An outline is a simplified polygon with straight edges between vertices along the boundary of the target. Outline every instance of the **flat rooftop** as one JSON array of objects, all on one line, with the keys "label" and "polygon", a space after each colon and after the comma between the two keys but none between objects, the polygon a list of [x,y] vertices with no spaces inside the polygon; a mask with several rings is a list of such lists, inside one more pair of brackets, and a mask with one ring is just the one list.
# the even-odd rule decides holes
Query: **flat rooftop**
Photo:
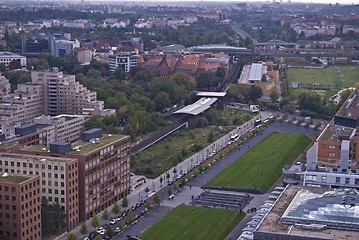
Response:
[{"label": "flat rooftop", "polygon": [[[287,235],[290,240],[290,236],[298,236],[328,239],[340,239],[355,240],[359,239],[359,233],[358,229],[359,219],[359,210],[357,194],[349,193],[342,189],[332,189],[314,188],[299,186],[289,186],[280,197],[256,230],[255,234],[266,233],[280,234]],[[303,224],[307,225],[312,223],[319,224],[328,226],[323,230],[309,230],[303,228]],[[354,200],[353,205],[342,205],[343,197],[348,196],[356,196],[356,200]],[[342,227],[337,223],[343,223]],[[339,228],[334,228],[335,225]]]},{"label": "flat rooftop", "polygon": [[111,135],[111,137],[108,136],[110,135],[103,135],[104,137],[99,139],[100,142],[98,143],[91,144],[90,142],[86,142],[82,141],[72,144],[72,148],[79,147],[80,151],[80,153],[76,152],[78,151],[73,151],[68,154],[72,154],[85,155],[100,148],[126,137],[125,135]]},{"label": "flat rooftop", "polygon": [[228,93],[224,92],[199,92],[198,91],[197,96],[202,97],[223,97]]},{"label": "flat rooftop", "polygon": [[341,126],[332,124],[330,125],[328,125],[323,131],[318,138],[319,141],[340,141],[343,139],[349,139],[355,134],[356,130],[356,129],[348,127]]},{"label": "flat rooftop", "polygon": [[10,173],[0,173],[0,182],[3,183],[20,183],[25,181],[35,176],[30,176],[18,174]]},{"label": "flat rooftop", "polygon": [[250,81],[261,81],[262,77],[263,70],[262,67],[263,69],[263,64],[261,63],[253,63],[251,66],[251,67],[248,79]]},{"label": "flat rooftop", "polygon": [[[61,157],[57,157],[34,155],[26,155],[26,153],[24,154],[13,154],[3,153],[5,154],[0,154],[0,159],[3,160],[13,161],[15,159],[32,160],[42,162],[48,161],[57,162],[65,162],[72,161],[75,159],[71,158]],[[28,148],[24,150],[27,151],[36,151],[34,150],[29,150],[29,148]],[[37,151],[35,152],[40,152],[41,150]]]},{"label": "flat rooftop", "polygon": [[216,102],[219,99],[215,98],[207,98],[203,97],[196,102],[190,105],[188,105],[181,109],[173,113],[176,114],[184,114],[197,115],[205,111],[210,108],[212,104]]}]

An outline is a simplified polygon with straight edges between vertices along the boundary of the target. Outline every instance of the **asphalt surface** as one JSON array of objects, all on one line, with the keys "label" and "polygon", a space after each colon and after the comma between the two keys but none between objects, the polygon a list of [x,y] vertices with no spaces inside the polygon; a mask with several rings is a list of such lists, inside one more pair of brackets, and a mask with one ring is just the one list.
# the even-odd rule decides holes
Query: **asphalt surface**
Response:
[{"label": "asphalt surface", "polygon": [[[139,219],[137,223],[128,227],[122,232],[116,235],[113,239],[127,239],[126,235],[137,236],[139,235],[144,231],[168,213],[173,208],[181,204],[191,204],[192,198],[196,198],[205,191],[201,187],[232,163],[267,136],[273,131],[276,131],[286,133],[300,133],[305,134],[313,140],[319,132],[312,129],[283,122],[281,123],[276,121],[264,128],[253,137],[244,142],[243,144],[224,157],[224,159],[216,163],[210,168],[195,178],[181,189],[179,193],[174,193],[172,185],[164,187],[159,191],[157,193],[163,201],[161,206],[156,207],[148,213]],[[253,208],[259,208],[271,193],[267,193],[265,194],[249,194],[250,201],[243,209],[247,214],[247,211]],[[246,224],[255,213],[248,213],[247,217],[238,224],[231,234],[228,235],[226,239],[237,239],[241,233]],[[214,193],[219,193],[238,195],[239,198],[247,196],[247,193],[243,193],[223,191],[215,190]],[[168,189],[171,188],[174,195],[174,199],[167,199],[169,196]],[[139,214],[140,211],[144,209],[144,206],[142,206],[134,211],[134,215]],[[276,184],[281,182],[279,179]]]}]

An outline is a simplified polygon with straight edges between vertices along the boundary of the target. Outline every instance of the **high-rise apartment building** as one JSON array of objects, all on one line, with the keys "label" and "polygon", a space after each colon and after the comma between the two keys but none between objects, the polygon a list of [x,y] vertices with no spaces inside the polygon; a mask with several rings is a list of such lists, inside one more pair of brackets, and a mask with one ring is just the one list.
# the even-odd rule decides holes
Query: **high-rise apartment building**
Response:
[{"label": "high-rise apartment building", "polygon": [[[14,134],[14,128],[25,123],[31,123],[35,117],[41,116],[43,114],[54,116],[61,114],[74,115],[97,115],[104,116],[116,113],[114,109],[104,109],[104,105],[103,101],[97,101],[95,92],[91,92],[81,84],[75,81],[75,75],[65,75],[55,67],[52,72],[48,71],[36,71],[32,72],[32,83],[19,84],[17,90],[13,93],[2,96],[0,106],[0,121],[1,131],[8,137]],[[8,89],[9,84],[5,80],[0,82],[0,88]]]},{"label": "high-rise apartment building", "polygon": [[7,136],[14,134],[14,128],[24,123],[29,123],[36,117],[42,114],[43,110],[44,95],[43,90],[43,86],[38,84],[25,83],[18,85],[18,89],[13,93],[2,97],[2,102],[0,105],[0,124],[2,128],[2,132]]},{"label": "high-rise apartment building", "polygon": [[53,71],[31,71],[32,82],[36,84],[41,84],[44,89],[44,114],[49,115],[69,114],[88,115],[98,115],[103,116],[114,113],[116,111],[110,109],[104,110],[104,105],[103,101],[97,101],[96,96],[96,92],[92,92],[78,82],[75,81],[75,75],[66,75],[58,71],[58,68],[54,68]]},{"label": "high-rise apartment building", "polygon": [[26,239],[41,240],[41,212],[40,181],[40,177],[32,175],[11,173],[1,173],[0,178],[0,236],[7,236],[10,240]]}]

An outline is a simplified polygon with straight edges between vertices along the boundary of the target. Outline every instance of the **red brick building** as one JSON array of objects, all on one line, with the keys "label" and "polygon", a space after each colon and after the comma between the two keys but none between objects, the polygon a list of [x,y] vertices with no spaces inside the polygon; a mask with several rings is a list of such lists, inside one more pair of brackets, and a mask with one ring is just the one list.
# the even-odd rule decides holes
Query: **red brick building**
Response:
[{"label": "red brick building", "polygon": [[38,176],[17,174],[13,173],[1,173],[0,178],[0,236],[7,236],[12,240],[25,239],[23,240],[37,239],[41,240],[41,208],[40,177]]},{"label": "red brick building", "polygon": [[206,71],[216,72],[219,68],[223,68],[227,71],[229,67],[229,57],[227,61],[228,56],[224,55],[206,54],[202,54],[198,55],[191,55],[177,56],[165,57],[160,56],[151,57],[146,63],[141,55],[138,62],[138,66],[147,69],[151,70],[155,70],[158,76],[171,76],[178,72],[183,72],[193,77],[197,77],[201,72]]}]

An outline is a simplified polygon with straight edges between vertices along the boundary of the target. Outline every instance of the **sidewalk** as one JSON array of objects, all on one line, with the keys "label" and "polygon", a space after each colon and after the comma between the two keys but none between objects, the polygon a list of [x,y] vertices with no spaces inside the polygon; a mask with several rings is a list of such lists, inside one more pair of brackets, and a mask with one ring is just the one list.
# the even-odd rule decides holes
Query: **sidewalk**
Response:
[{"label": "sidewalk", "polygon": [[[217,152],[229,142],[231,136],[235,134],[241,134],[254,126],[254,120],[258,118],[258,115],[240,126],[237,127],[229,133],[214,142],[210,144],[199,152],[189,157],[174,167],[167,171],[173,179],[174,175],[173,171],[176,167],[177,173],[188,170],[194,165],[195,165],[208,156],[214,151]],[[148,179],[146,182],[136,189],[131,191],[130,195],[127,195],[128,203],[128,209],[135,205],[142,200],[147,198],[151,196],[166,186],[167,182],[166,173],[163,173],[163,181],[161,187],[160,176],[155,179]],[[78,239],[82,239],[89,235],[83,236],[80,232],[81,225],[77,227],[77,228],[71,231],[77,235]],[[91,218],[86,223],[88,229],[88,233],[95,231],[91,224]],[[268,118],[271,113],[261,112],[260,115],[262,121]],[[57,240],[67,240],[67,233],[66,233],[54,239]],[[112,211],[113,206],[111,206],[107,209],[111,219],[115,217]],[[103,212],[98,214],[100,221],[100,226],[106,224],[102,217]],[[147,187],[150,191],[146,194],[145,190]],[[122,199],[118,202],[120,207],[122,203]],[[122,212],[124,209],[121,207]]]}]

